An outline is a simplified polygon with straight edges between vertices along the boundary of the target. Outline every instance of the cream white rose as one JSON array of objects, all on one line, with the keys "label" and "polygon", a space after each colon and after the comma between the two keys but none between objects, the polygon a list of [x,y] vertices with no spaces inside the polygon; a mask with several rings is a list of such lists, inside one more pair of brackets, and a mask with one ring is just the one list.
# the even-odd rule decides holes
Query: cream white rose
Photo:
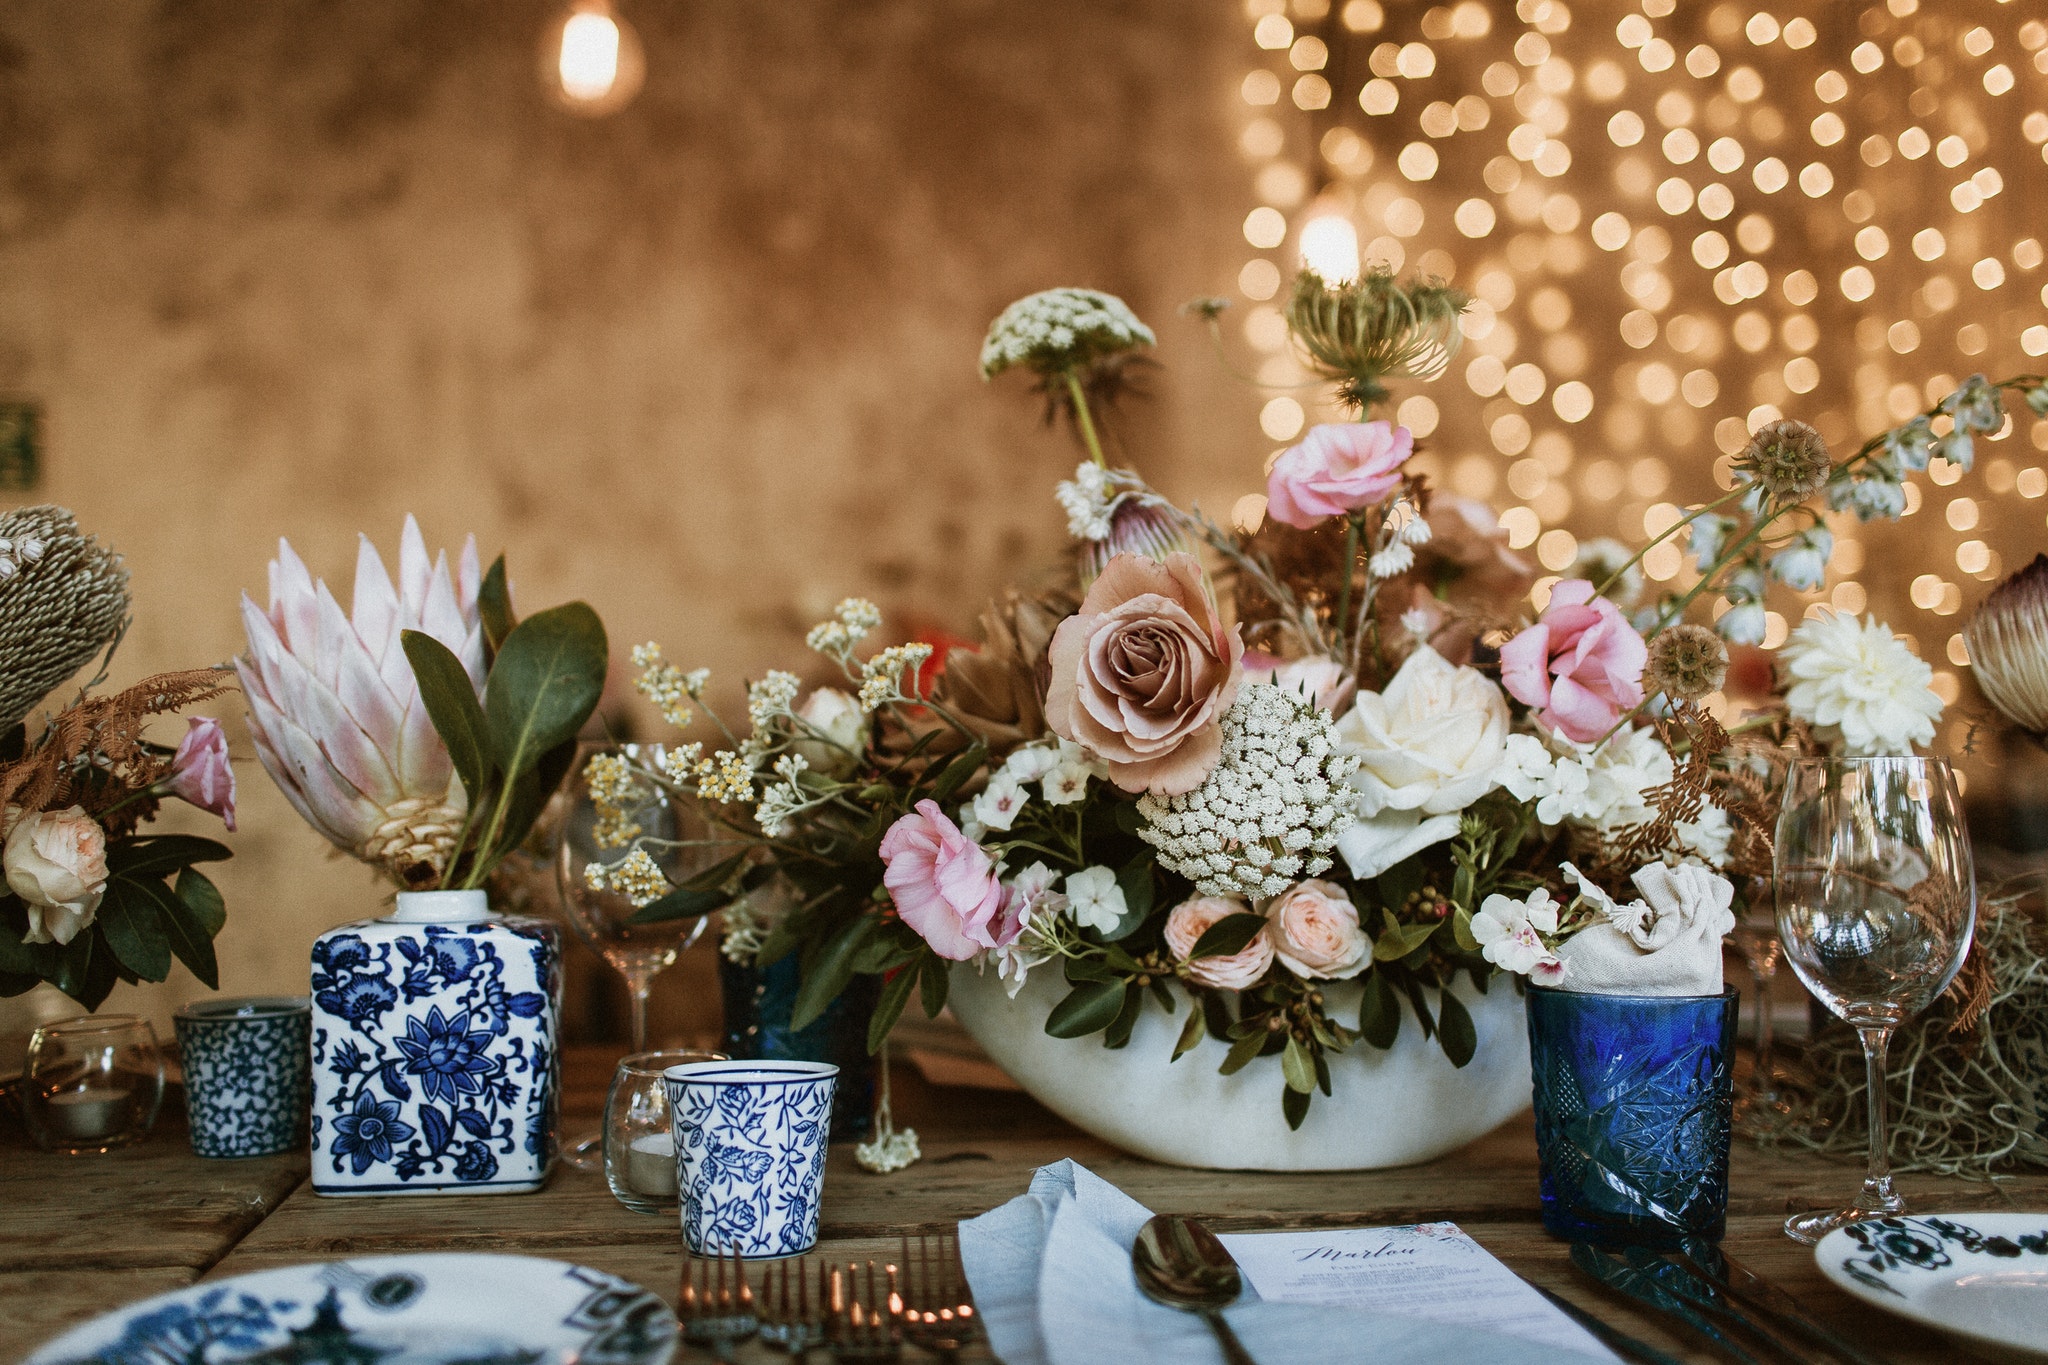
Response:
[{"label": "cream white rose", "polygon": [[1271,939],[1275,957],[1299,976],[1310,979],[1347,979],[1358,975],[1370,961],[1371,943],[1360,926],[1357,910],[1341,887],[1318,878],[1303,881],[1274,899],[1265,909],[1267,920],[1266,936]]},{"label": "cream white rose", "polygon": [[29,925],[24,942],[67,944],[92,922],[104,894],[108,874],[104,831],[81,807],[73,806],[61,810],[25,815],[9,810],[13,823],[5,841],[3,862],[7,885],[26,905]]},{"label": "cream white rose", "polygon": [[1256,984],[1266,975],[1275,955],[1267,934],[1257,934],[1237,954],[1210,957],[1187,963],[1187,957],[1201,937],[1212,926],[1229,915],[1247,912],[1248,907],[1236,898],[1211,896],[1187,900],[1171,910],[1163,932],[1168,947],[1176,961],[1186,962],[1186,976],[1195,983],[1222,989],[1243,990]]},{"label": "cream white rose", "polygon": [[1382,693],[1362,692],[1336,727],[1340,741],[1361,760],[1349,782],[1361,793],[1360,814],[1368,819],[1385,810],[1414,811],[1430,817],[1459,812],[1498,785],[1497,776],[1505,758],[1510,714],[1501,688],[1474,669],[1452,665],[1432,648],[1421,646],[1410,655]]},{"label": "cream white rose", "polygon": [[842,778],[857,766],[868,736],[868,719],[853,696],[835,688],[819,687],[812,692],[796,710],[797,717],[823,738],[796,739],[791,747],[803,756],[811,769]]}]

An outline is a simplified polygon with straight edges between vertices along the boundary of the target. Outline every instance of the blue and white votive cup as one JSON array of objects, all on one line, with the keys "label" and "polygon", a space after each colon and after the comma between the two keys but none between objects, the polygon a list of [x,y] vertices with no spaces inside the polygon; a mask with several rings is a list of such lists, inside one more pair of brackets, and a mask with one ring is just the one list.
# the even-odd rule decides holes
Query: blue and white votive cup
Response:
[{"label": "blue and white votive cup", "polygon": [[839,1068],[824,1062],[734,1060],[688,1063],[664,1071],[674,1130],[682,1232],[687,1250],[694,1255],[770,1259],[804,1254],[816,1244],[830,1117]]},{"label": "blue and white votive cup", "polygon": [[183,1072],[190,1140],[195,1154],[204,1158],[241,1158],[284,1153],[304,1144],[310,1092],[310,1002],[306,997],[208,999],[181,1007],[173,1016]]}]

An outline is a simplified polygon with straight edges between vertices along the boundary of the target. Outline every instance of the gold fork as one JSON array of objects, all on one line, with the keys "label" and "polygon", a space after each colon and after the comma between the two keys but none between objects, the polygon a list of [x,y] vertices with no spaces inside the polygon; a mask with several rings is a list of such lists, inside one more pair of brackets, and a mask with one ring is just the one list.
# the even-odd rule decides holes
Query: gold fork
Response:
[{"label": "gold fork", "polygon": [[731,1365],[733,1346],[753,1336],[758,1326],[754,1299],[737,1244],[730,1249],[731,1284],[727,1278],[728,1256],[686,1261],[676,1310],[687,1342],[708,1347],[717,1361]]},{"label": "gold fork", "polygon": [[828,1272],[826,1342],[837,1365],[893,1365],[901,1356],[900,1314],[902,1302],[898,1287],[898,1268],[893,1264],[882,1267],[879,1279],[875,1261],[866,1261],[864,1281],[859,1263],[848,1263],[843,1271],[836,1266]]},{"label": "gold fork", "polygon": [[981,1337],[981,1327],[965,1277],[956,1235],[948,1231],[931,1238],[921,1233],[914,1248],[907,1236],[903,1239],[902,1256],[905,1278],[902,1318],[904,1338],[950,1365],[957,1360],[960,1351]]},{"label": "gold fork", "polygon": [[816,1307],[812,1301],[808,1260],[770,1262],[765,1268],[760,1303],[760,1340],[770,1347],[788,1353],[800,1363],[812,1347],[825,1343],[825,1313],[829,1295],[825,1268],[821,1263]]}]

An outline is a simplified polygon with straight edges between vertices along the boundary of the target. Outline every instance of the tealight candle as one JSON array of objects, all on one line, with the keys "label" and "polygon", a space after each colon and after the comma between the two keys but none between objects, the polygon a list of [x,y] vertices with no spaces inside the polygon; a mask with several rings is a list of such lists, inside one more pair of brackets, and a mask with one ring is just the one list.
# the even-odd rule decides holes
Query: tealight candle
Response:
[{"label": "tealight candle", "polygon": [[678,1192],[675,1146],[673,1136],[664,1132],[635,1137],[630,1141],[627,1176],[628,1183],[637,1193],[658,1198],[675,1198]]},{"label": "tealight candle", "polygon": [[119,1131],[124,1124],[129,1098],[128,1091],[105,1087],[85,1086],[48,1095],[45,1100],[50,1128],[67,1137],[77,1139],[95,1139],[110,1136]]}]

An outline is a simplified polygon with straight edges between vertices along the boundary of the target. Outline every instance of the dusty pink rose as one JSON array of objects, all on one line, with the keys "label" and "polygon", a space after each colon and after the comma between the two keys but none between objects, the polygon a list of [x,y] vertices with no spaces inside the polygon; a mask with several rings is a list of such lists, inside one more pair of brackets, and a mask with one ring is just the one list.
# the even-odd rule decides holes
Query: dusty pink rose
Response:
[{"label": "dusty pink rose", "polygon": [[175,754],[168,786],[171,793],[196,806],[220,816],[231,833],[236,829],[235,808],[236,786],[230,765],[227,738],[219,721],[209,717],[188,718],[188,729]]},{"label": "dusty pink rose", "polygon": [[104,829],[80,807],[74,805],[61,810],[24,814],[11,807],[7,813],[12,822],[4,843],[4,869],[7,886],[25,905],[29,924],[23,942],[67,944],[93,921],[105,892],[108,875]]},{"label": "dusty pink rose", "polygon": [[1348,708],[1357,691],[1355,681],[1343,665],[1326,656],[1314,655],[1288,661],[1260,650],[1247,650],[1243,657],[1244,677],[1247,682],[1269,682],[1307,697],[1324,710],[1338,715]]},{"label": "dusty pink rose", "polygon": [[1360,926],[1357,910],[1341,887],[1322,879],[1304,880],[1267,904],[1267,934],[1278,960],[1298,975],[1310,979],[1347,979],[1358,975],[1371,960],[1371,943]]},{"label": "dusty pink rose", "polygon": [[[1273,960],[1273,947],[1264,934],[1258,934],[1242,949],[1233,955],[1208,957],[1186,964],[1186,975],[1196,983],[1222,989],[1243,990],[1257,983],[1266,973]],[[1164,927],[1164,938],[1175,960],[1184,962],[1202,935],[1217,922],[1230,915],[1249,911],[1244,903],[1231,897],[1209,897],[1192,898],[1173,908]]]},{"label": "dusty pink rose", "polygon": [[1021,928],[1014,918],[1006,922],[1001,918],[1005,894],[990,856],[948,819],[936,803],[926,799],[888,828],[878,849],[886,864],[884,881],[901,916],[942,958],[965,961],[983,950],[1004,946]]},{"label": "dusty pink rose", "polygon": [[1575,742],[1588,743],[1600,739],[1618,723],[1622,712],[1643,703],[1644,695],[1641,679],[1648,647],[1611,601],[1596,596],[1592,583],[1575,578],[1558,583],[1541,617],[1500,648],[1502,684],[1513,697],[1536,709],[1541,720]]},{"label": "dusty pink rose", "polygon": [[1051,676],[1045,707],[1048,724],[1059,736],[1084,746],[1108,763],[1111,780],[1123,791],[1177,796],[1201,784],[1221,756],[1221,717],[1235,699],[1241,680],[1242,642],[1235,627],[1225,628],[1194,555],[1176,552],[1161,562],[1136,554],[1117,554],[1092,585],[1078,613],[1059,624],[1050,647]]},{"label": "dusty pink rose", "polygon": [[1400,483],[1402,466],[1413,452],[1413,436],[1409,430],[1381,420],[1363,423],[1323,424],[1313,427],[1303,441],[1280,454],[1268,477],[1268,513],[1278,521],[1306,530],[1325,518],[1343,515],[1381,500]]}]

